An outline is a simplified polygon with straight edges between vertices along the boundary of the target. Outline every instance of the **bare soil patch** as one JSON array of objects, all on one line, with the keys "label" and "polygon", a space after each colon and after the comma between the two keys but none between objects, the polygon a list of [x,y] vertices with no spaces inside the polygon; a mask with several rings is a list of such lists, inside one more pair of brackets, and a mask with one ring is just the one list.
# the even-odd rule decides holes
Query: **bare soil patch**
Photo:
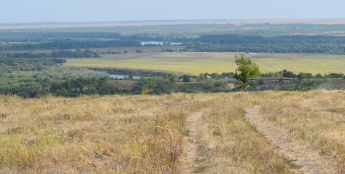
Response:
[{"label": "bare soil patch", "polygon": [[207,156],[209,149],[209,144],[207,138],[205,137],[207,128],[202,118],[203,112],[201,111],[190,115],[187,119],[186,127],[187,131],[185,133],[183,149],[182,154],[180,157],[181,165],[181,173],[197,173],[204,172],[208,168],[207,163]]}]

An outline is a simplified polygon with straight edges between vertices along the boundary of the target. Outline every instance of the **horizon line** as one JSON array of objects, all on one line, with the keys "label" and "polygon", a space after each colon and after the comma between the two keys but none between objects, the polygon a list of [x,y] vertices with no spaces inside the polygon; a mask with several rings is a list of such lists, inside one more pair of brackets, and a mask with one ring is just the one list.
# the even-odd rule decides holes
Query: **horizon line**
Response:
[{"label": "horizon line", "polygon": [[284,18],[276,19],[270,18],[272,19],[266,18],[268,19],[182,19],[162,20],[133,20],[113,21],[84,21],[64,22],[25,22],[5,23],[0,23],[0,25],[4,26],[5,25],[40,25],[44,24],[45,25],[64,24],[86,24],[105,23],[139,23],[158,22],[174,22],[197,21],[246,21],[258,21],[263,20],[261,21],[270,20],[275,20],[273,21],[280,20],[345,20],[345,18]]}]

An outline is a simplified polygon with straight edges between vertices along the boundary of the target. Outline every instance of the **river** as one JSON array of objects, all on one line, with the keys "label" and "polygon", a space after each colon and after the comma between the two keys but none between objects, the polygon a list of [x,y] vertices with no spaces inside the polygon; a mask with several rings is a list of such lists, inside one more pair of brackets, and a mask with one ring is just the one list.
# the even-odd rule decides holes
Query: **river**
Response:
[{"label": "river", "polygon": [[[110,75],[112,78],[117,79],[122,79],[127,78],[130,76],[128,75]],[[140,76],[133,76],[133,79],[139,79],[142,77]]]}]

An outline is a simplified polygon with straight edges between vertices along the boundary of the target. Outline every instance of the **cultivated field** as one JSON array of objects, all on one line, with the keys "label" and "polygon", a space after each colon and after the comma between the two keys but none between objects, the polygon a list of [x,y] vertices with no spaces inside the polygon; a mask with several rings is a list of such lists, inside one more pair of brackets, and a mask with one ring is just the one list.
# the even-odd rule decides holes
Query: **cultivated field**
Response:
[{"label": "cultivated field", "polygon": [[[234,55],[238,53],[213,53],[191,52],[181,52],[165,53],[157,52],[155,53],[134,53],[114,55],[102,55],[103,58],[91,59],[68,59],[65,65],[70,66],[74,65],[79,66],[111,67],[142,69],[162,70],[180,72],[191,73],[196,75],[207,72],[209,73],[216,72],[220,73],[225,72],[234,72],[237,66],[234,62]],[[262,72],[277,72],[286,69],[295,73],[304,72],[308,72],[313,74],[338,73],[345,73],[345,56],[343,55],[306,54],[280,54],[258,53],[250,53],[245,55],[249,57],[259,65]]]},{"label": "cultivated field", "polygon": [[[315,169],[320,169],[319,173],[345,173],[345,91],[336,91],[317,90],[305,92],[279,92],[275,91],[204,94],[177,94],[157,96],[87,96],[76,98],[67,98],[47,96],[39,99],[24,99],[14,96],[0,96],[0,173],[146,173],[297,173],[314,173]],[[315,155],[310,160],[303,159],[309,155]]]}]

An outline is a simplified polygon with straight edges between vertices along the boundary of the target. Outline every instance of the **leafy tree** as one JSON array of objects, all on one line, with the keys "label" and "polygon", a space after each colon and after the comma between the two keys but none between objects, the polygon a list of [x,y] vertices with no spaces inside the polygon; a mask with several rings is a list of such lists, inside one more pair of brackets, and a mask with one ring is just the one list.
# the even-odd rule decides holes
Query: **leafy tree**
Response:
[{"label": "leafy tree", "polygon": [[190,82],[191,80],[191,76],[187,75],[183,75],[179,77],[180,80],[181,78],[183,82]]},{"label": "leafy tree", "polygon": [[235,76],[233,77],[241,82],[237,83],[244,91],[247,91],[248,84],[250,86],[253,86],[257,83],[255,82],[249,81],[248,78],[252,78],[260,74],[259,66],[255,63],[249,58],[246,58],[244,54],[240,54],[240,56],[235,55],[236,60],[235,61],[238,67],[236,70]]},{"label": "leafy tree", "polygon": [[176,74],[172,74],[168,77],[169,81],[169,82],[174,83],[175,83],[176,79],[178,78]]},{"label": "leafy tree", "polygon": [[305,78],[306,78],[306,77],[305,73],[300,72],[297,76],[299,80],[301,80]]},{"label": "leafy tree", "polygon": [[212,73],[211,76],[214,80],[215,79],[219,76],[217,73]]},{"label": "leafy tree", "polygon": [[285,69],[281,72],[278,73],[281,73],[283,77],[290,78],[294,78],[298,76],[294,73]]},{"label": "leafy tree", "polygon": [[322,75],[321,74],[317,74],[316,73],[315,78],[322,78]]}]

